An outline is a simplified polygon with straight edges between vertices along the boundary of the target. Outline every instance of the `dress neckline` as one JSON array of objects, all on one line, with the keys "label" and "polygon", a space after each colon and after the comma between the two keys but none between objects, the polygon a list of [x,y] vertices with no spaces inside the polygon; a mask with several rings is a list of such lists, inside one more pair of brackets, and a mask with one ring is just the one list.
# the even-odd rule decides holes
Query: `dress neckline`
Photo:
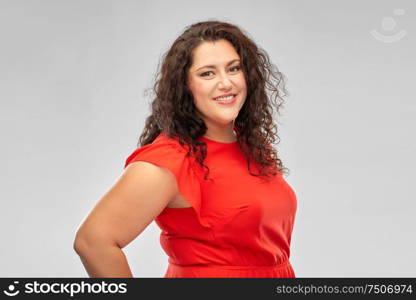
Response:
[{"label": "dress neckline", "polygon": [[[221,145],[233,145],[238,144],[238,140],[237,140],[233,142],[222,142],[213,140],[209,138],[207,138],[203,136],[201,136],[200,139],[206,141],[204,142],[208,142]],[[239,132],[235,125],[233,129],[237,137],[239,134]]]},{"label": "dress neckline", "polygon": [[200,139],[208,142],[217,144],[226,145],[233,145],[238,143],[238,141],[230,142],[221,142],[210,139],[203,136]]}]

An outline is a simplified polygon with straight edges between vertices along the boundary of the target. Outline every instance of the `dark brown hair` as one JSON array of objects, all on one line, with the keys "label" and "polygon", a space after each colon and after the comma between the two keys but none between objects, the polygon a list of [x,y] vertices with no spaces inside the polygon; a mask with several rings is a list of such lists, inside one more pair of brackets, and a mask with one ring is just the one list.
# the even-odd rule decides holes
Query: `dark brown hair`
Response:
[{"label": "dark brown hair", "polygon": [[[138,146],[143,146],[150,143],[162,132],[169,137],[178,139],[181,145],[188,145],[188,155],[194,156],[200,165],[208,171],[205,176],[206,180],[209,173],[209,167],[203,164],[206,155],[207,143],[197,140],[206,133],[207,128],[203,120],[197,115],[192,94],[187,85],[188,71],[193,62],[192,54],[194,49],[203,42],[224,39],[231,43],[240,57],[241,63],[247,86],[247,95],[246,100],[234,122],[234,126],[238,132],[237,138],[238,144],[247,161],[248,170],[251,175],[266,178],[274,177],[278,172],[287,173],[288,169],[284,167],[275,150],[271,145],[276,142],[280,142],[277,132],[277,127],[273,119],[273,106],[277,113],[284,102],[283,97],[286,93],[283,75],[270,60],[266,52],[260,48],[238,27],[232,24],[218,21],[207,21],[193,24],[185,28],[184,32],[175,40],[169,50],[163,55],[161,64],[159,64],[152,90],[153,98],[151,105],[151,115],[147,117],[144,129],[139,139]],[[251,159],[258,163],[259,174],[252,173],[251,167]]]}]

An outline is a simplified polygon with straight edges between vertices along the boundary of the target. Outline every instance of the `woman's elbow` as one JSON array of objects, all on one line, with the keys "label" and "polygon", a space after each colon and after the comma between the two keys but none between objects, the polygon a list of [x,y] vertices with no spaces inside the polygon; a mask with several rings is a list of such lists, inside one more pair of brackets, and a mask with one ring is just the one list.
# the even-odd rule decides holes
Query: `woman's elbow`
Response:
[{"label": "woman's elbow", "polygon": [[79,229],[77,232],[73,242],[73,248],[76,253],[81,256],[83,254],[87,251],[88,251],[97,247],[103,246],[103,241],[100,241],[99,238],[92,233],[85,232],[85,230],[83,230]]},{"label": "woman's elbow", "polygon": [[77,231],[77,232],[74,239],[73,244],[73,250],[79,255],[80,255],[85,251],[86,245],[85,239],[80,232],[81,231]]},{"label": "woman's elbow", "polygon": [[86,228],[81,227],[77,232],[73,242],[73,248],[76,253],[81,256],[86,253],[91,251],[95,251],[98,249],[102,249],[104,248],[117,246],[116,242],[111,239],[107,235],[103,235],[101,231],[90,228],[86,229]]}]

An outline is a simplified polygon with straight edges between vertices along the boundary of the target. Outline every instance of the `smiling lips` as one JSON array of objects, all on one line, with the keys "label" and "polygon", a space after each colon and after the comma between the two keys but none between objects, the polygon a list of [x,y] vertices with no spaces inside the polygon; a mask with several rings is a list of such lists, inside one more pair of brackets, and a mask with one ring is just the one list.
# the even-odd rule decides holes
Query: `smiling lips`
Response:
[{"label": "smiling lips", "polygon": [[214,101],[229,101],[235,98],[236,94],[229,93],[227,94],[226,94],[213,98]]},{"label": "smiling lips", "polygon": [[226,94],[218,97],[215,97],[213,100],[217,102],[219,104],[230,104],[235,102],[236,100],[236,94]]}]

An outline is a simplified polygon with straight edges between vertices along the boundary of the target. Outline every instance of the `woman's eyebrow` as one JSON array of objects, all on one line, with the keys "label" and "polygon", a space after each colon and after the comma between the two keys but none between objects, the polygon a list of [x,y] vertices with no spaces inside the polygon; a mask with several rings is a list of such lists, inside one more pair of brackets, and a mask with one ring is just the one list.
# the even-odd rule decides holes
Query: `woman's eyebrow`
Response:
[{"label": "woman's eyebrow", "polygon": [[[197,71],[203,68],[215,68],[215,65],[207,65],[202,67],[201,67],[196,70]],[[229,61],[226,66],[228,67],[228,66],[237,61],[239,61],[239,59],[236,59]]]}]

